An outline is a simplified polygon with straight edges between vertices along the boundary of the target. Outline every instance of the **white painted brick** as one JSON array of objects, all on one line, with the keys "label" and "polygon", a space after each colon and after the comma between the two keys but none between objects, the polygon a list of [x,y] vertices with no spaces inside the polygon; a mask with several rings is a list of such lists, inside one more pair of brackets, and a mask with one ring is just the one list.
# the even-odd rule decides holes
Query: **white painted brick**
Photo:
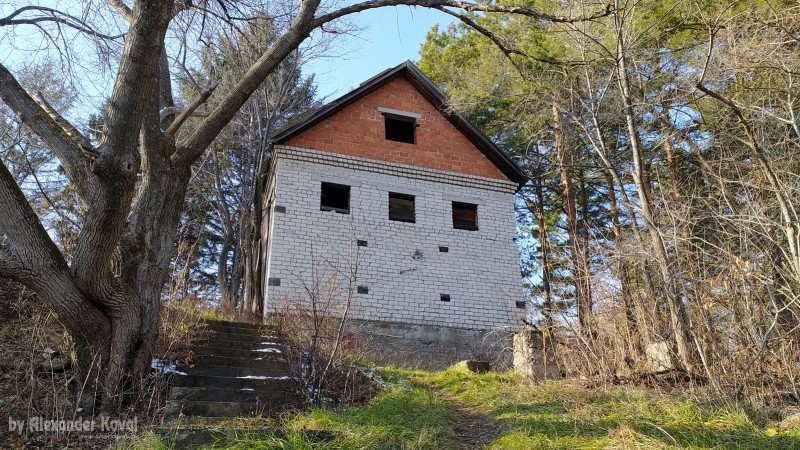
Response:
[{"label": "white painted brick", "polygon": [[[279,148],[276,172],[275,204],[288,208],[286,214],[273,214],[273,223],[268,277],[281,278],[281,287],[266,287],[268,308],[274,308],[282,297],[305,298],[303,283],[313,285],[312,273],[334,272],[321,259],[334,263],[341,270],[346,272],[358,254],[360,261],[356,285],[368,285],[369,295],[355,294],[352,312],[356,318],[385,320],[426,325],[453,326],[478,329],[515,325],[517,314],[514,301],[522,298],[518,251],[513,240],[516,226],[512,199],[513,183],[400,165],[305,150]],[[352,182],[350,215],[319,211],[320,177]],[[388,219],[388,188],[393,187],[419,193],[415,198],[416,224],[395,222]],[[478,211],[479,231],[452,230],[451,205],[447,195],[479,201]],[[356,246],[356,239],[368,240],[367,248]],[[452,295],[449,303],[440,301],[440,294]],[[448,245],[449,253],[439,253],[438,245]],[[420,260],[412,257],[418,249],[424,254]],[[346,281],[342,275],[336,275],[342,284]]]}]

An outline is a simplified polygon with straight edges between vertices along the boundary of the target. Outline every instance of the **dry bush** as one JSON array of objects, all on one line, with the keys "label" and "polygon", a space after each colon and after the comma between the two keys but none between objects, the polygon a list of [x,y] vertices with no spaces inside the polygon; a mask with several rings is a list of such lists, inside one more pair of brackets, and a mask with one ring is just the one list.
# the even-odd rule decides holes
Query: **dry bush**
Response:
[{"label": "dry bush", "polygon": [[270,321],[276,333],[289,344],[284,354],[292,377],[298,382],[300,393],[308,403],[319,405],[325,404],[332,405],[359,403],[369,398],[376,392],[368,372],[359,363],[364,356],[360,349],[365,348],[352,331],[350,316],[353,301],[357,288],[357,260],[346,270],[341,270],[323,258],[315,258],[315,278],[308,284],[304,285],[305,296],[282,297],[273,313]]},{"label": "dry bush", "polygon": [[635,319],[632,323],[616,292],[608,291],[606,297],[598,296],[594,316],[596,335],[588,336],[571,325],[575,321],[565,317],[550,330],[558,344],[556,354],[559,366],[569,376],[583,377],[593,383],[632,383],[667,389],[676,388],[686,392],[698,390],[714,396],[721,396],[757,406],[795,404],[800,402],[800,347],[795,317],[781,323],[781,309],[770,299],[763,281],[739,275],[738,281],[729,277],[724,283],[718,276],[713,280],[695,279],[692,303],[701,306],[690,309],[697,367],[693,373],[675,370],[676,352],[671,340],[671,330],[666,313],[642,291],[634,292],[636,304]]},{"label": "dry bush", "polygon": [[[0,417],[28,422],[30,418],[39,417],[49,420],[94,420],[96,425],[103,412],[94,409],[98,392],[85,392],[84,385],[72,370],[72,342],[54,314],[43,308],[34,295],[23,287],[0,279]],[[160,334],[155,351],[156,359],[167,362],[174,362],[186,358],[188,345],[202,328],[202,315],[193,308],[188,306],[179,308],[163,307]],[[4,420],[0,432],[0,440],[2,448],[20,448],[33,446],[49,448],[108,448],[125,430],[115,433],[53,432],[11,433]],[[140,392],[136,402],[125,407],[115,419],[136,419],[137,428],[159,424],[165,403],[170,373],[154,369],[143,386],[131,386]]]}]

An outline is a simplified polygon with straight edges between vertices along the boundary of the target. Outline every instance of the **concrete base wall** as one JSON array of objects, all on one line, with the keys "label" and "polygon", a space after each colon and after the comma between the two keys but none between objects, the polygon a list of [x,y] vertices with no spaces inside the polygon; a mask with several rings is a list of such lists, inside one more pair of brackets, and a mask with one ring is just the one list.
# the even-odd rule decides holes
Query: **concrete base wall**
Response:
[{"label": "concrete base wall", "polygon": [[561,372],[555,362],[552,343],[539,330],[522,330],[514,335],[513,340],[513,365],[515,370],[525,376],[534,380],[557,379],[562,377]]},{"label": "concrete base wall", "polygon": [[439,326],[421,325],[392,322],[366,321],[352,321],[350,328],[351,335],[356,339],[355,346],[379,365],[390,365],[411,369],[442,370],[459,361],[467,359],[491,362],[493,368],[505,369],[511,367],[512,357],[512,331],[499,329],[488,331]]}]

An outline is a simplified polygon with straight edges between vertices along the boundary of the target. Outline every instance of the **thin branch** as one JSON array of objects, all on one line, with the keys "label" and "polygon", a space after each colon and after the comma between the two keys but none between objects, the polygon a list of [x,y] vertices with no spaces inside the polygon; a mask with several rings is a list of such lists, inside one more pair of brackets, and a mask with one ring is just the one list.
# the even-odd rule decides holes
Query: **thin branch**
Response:
[{"label": "thin branch", "polygon": [[[176,116],[182,113],[186,109],[181,107],[176,107],[166,107],[161,109],[159,113],[159,119],[162,123],[167,117],[172,116]],[[203,112],[198,112],[196,111],[192,113],[192,117],[206,117],[210,114]]]},{"label": "thin branch", "polygon": [[168,128],[165,133],[167,137],[171,137],[175,135],[177,131],[194,112],[197,108],[207,101],[219,84],[219,81],[218,81],[205,90],[193,103],[181,112],[172,124]]},{"label": "thin branch", "polygon": [[[48,205],[53,206],[56,204],[49,196],[40,181],[26,153],[25,158],[26,164],[31,174],[32,175],[40,193],[44,198]],[[68,222],[77,229],[81,227],[73,219],[60,210],[60,208],[53,208],[57,215]]]},{"label": "thin branch", "polygon": [[[90,25],[78,18],[67,13],[51,8],[40,6],[26,6],[15,11],[3,18],[0,18],[0,27],[14,25],[37,25],[44,22],[51,22],[66,26],[86,34],[99,38],[109,40],[114,40],[122,38],[126,34],[112,35],[104,34],[92,29]],[[23,18],[16,19],[16,17],[28,11],[34,11],[50,15],[25,19]]]},{"label": "thin branch", "polygon": [[442,7],[433,7],[435,9],[458,19],[471,28],[488,38],[507,58],[515,67],[521,75],[523,71],[511,57],[511,55],[517,55],[546,64],[559,66],[568,65],[579,65],[584,62],[567,63],[548,58],[537,57],[518,49],[509,46],[505,38],[497,35],[486,28],[480,25],[463,13],[457,13]]}]

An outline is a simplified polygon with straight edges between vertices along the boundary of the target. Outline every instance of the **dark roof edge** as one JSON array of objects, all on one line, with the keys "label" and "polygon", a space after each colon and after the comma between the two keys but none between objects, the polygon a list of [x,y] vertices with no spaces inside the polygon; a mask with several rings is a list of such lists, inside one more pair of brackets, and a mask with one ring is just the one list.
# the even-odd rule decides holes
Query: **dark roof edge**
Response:
[{"label": "dark roof edge", "polygon": [[365,81],[359,87],[329,103],[298,122],[290,124],[272,136],[270,141],[278,144],[310,128],[380,87],[380,86],[402,74],[410,81],[426,99],[462,133],[508,178],[521,186],[529,179],[510,158],[480,130],[473,125],[459,113],[447,107],[448,99],[429,78],[422,73],[411,61],[407,61],[395,67],[388,69]]}]

